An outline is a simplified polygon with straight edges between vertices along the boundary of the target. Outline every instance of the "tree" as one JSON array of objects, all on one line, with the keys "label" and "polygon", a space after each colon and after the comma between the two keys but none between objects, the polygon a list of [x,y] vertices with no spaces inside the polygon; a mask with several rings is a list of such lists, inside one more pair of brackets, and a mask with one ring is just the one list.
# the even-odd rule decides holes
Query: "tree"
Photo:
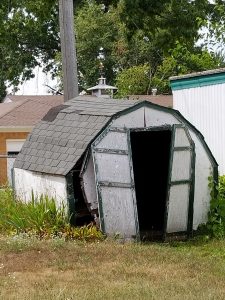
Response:
[{"label": "tree", "polygon": [[149,80],[148,74],[149,76],[149,66],[147,65],[141,65],[137,66],[134,66],[128,69],[126,69],[119,73],[116,80],[116,84],[118,88],[118,92],[116,96],[119,98],[122,98],[131,95],[147,94],[148,90]]},{"label": "tree", "polygon": [[0,7],[0,64],[1,96],[3,96],[6,85],[6,81],[15,86],[19,85],[19,82],[32,77],[34,67],[41,64],[45,64],[46,70],[54,69],[53,64],[56,53],[60,50],[59,37],[57,6],[55,4],[55,0],[50,0],[46,1],[40,0],[34,1],[30,0],[16,1],[1,0]]},{"label": "tree", "polygon": [[[224,27],[224,1],[216,0],[213,4],[206,0],[85,0],[74,1],[77,14],[75,27],[77,34],[78,65],[80,72],[80,83],[83,88],[96,83],[99,61],[98,56],[100,47],[103,49],[105,72],[109,83],[113,84],[115,78],[120,71],[135,66],[148,64],[151,68],[151,79],[156,72],[159,66],[171,55],[171,51],[176,48],[177,43],[187,48],[190,53],[195,53],[195,43],[200,36],[200,28],[209,22],[213,25],[212,30],[217,37],[221,37],[221,31]],[[36,65],[44,64],[46,70],[51,70],[52,74],[57,74],[59,66],[58,59],[60,51],[58,12],[58,0],[9,0],[1,0],[0,5],[0,92],[2,96],[5,92],[6,83],[16,86],[20,82],[33,76],[32,71]]]},{"label": "tree", "polygon": [[211,54],[207,51],[197,47],[190,52],[186,47],[178,43],[177,43],[176,47],[171,51],[170,55],[164,58],[162,62],[156,68],[152,68],[151,64],[146,64],[143,66],[132,67],[124,70],[118,74],[116,81],[119,93],[118,92],[118,96],[125,97],[132,94],[150,94],[153,88],[157,88],[158,93],[171,93],[169,82],[169,77],[176,76],[193,72],[204,71],[206,70],[225,66],[224,60],[220,57],[213,54]]}]

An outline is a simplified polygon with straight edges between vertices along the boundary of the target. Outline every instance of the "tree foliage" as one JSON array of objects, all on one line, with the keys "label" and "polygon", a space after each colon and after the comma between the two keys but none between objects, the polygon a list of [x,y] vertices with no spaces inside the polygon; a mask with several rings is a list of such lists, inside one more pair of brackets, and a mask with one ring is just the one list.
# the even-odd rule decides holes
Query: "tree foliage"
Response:
[{"label": "tree foliage", "polygon": [[[204,70],[208,68],[216,68],[222,62],[213,55],[209,54],[203,46],[199,47],[194,46],[196,42],[201,36],[201,26],[209,26],[208,35],[224,43],[224,21],[225,11],[224,0],[209,1],[205,0],[80,0],[74,2],[76,14],[75,24],[77,39],[77,47],[80,87],[85,88],[94,84],[99,76],[99,52],[102,47],[104,71],[109,83],[114,84],[116,76],[121,72],[140,66],[149,66],[149,80],[148,89],[153,85],[157,85],[162,92],[168,92],[168,75],[181,74],[185,72]],[[0,96],[4,96],[6,89],[6,84],[12,84],[16,87],[20,82],[33,76],[33,70],[35,66],[42,64],[54,74],[58,74],[60,67],[59,59],[60,47],[58,12],[58,0],[1,0],[0,5]]]},{"label": "tree foliage", "polygon": [[[14,0],[10,1],[6,0],[1,0],[0,5],[0,73],[1,85],[5,86],[7,81],[16,86],[20,83],[19,82],[32,77],[34,67],[43,63],[47,69],[53,69],[53,63],[56,53],[60,50],[58,22],[58,15],[57,8],[55,4],[55,0],[47,0],[49,1],[38,0],[34,1],[30,0]],[[4,86],[1,90],[2,95],[4,92]]]},{"label": "tree foliage", "polygon": [[128,69],[126,69],[119,73],[116,80],[116,84],[118,88],[118,92],[117,97],[121,98],[125,97],[129,95],[142,94],[147,94],[149,83],[149,66],[147,65],[141,65],[137,66],[134,66]]}]

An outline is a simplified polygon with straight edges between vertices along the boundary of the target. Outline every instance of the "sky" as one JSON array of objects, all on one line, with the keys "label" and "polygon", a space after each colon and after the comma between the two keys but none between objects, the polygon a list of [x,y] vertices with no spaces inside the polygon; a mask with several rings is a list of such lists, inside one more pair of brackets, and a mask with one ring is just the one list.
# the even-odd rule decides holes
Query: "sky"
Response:
[{"label": "sky", "polygon": [[[57,80],[52,80],[50,73],[46,75],[45,72],[44,74],[41,67],[36,67],[33,72],[35,76],[35,77],[31,79],[26,81],[21,85],[18,86],[19,90],[14,94],[19,95],[43,95],[52,94],[52,91],[46,85],[50,86],[54,89],[57,83]],[[8,89],[8,93],[9,93],[13,90],[12,89]]]}]

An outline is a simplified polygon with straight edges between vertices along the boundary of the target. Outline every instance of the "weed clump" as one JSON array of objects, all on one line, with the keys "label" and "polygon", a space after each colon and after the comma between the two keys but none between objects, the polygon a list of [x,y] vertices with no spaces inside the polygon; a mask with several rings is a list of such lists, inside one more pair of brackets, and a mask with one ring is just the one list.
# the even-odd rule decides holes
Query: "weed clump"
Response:
[{"label": "weed clump", "polygon": [[36,199],[32,194],[31,201],[27,202],[22,201],[13,197],[13,192],[10,188],[0,189],[0,233],[3,234],[12,235],[25,234],[29,236],[35,236],[41,239],[46,238],[54,238],[59,237],[67,240],[70,239],[88,240],[103,239],[103,234],[92,224],[80,227],[73,227],[70,223],[70,219],[66,207],[61,203],[58,207],[54,198],[50,198],[45,195],[43,195]]},{"label": "weed clump", "polygon": [[205,226],[201,226],[200,231],[202,231],[207,234],[211,237],[218,238],[224,238],[225,236],[225,175],[219,177],[218,185],[215,188],[215,183],[214,183],[212,178],[210,176],[209,181],[209,186],[211,190],[211,195],[210,210],[208,214],[208,221]]}]

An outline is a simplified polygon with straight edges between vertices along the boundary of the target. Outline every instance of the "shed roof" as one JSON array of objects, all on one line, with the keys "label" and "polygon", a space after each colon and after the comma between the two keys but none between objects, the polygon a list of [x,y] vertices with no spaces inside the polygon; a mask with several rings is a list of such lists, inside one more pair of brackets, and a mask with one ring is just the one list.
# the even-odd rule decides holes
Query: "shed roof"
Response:
[{"label": "shed roof", "polygon": [[[184,119],[180,113],[174,110],[156,105],[146,101],[120,100],[97,98],[89,96],[80,96],[61,105],[51,109],[43,119],[35,127],[29,136],[16,160],[14,167],[32,171],[40,172],[59,175],[66,175],[76,164],[85,152],[87,148],[101,130],[107,125],[111,118],[116,114],[132,107],[146,104],[157,108],[163,109],[170,113],[176,114],[178,118],[182,119],[198,133],[204,141],[202,136],[188,121]],[[214,159],[208,147],[207,150]]]},{"label": "shed roof", "polygon": [[177,76],[173,76],[168,79],[172,80],[176,80],[189,78],[194,77],[205,76],[217,74],[221,73],[225,73],[225,68],[218,68],[216,69],[209,70],[198,72],[194,72],[187,74]]},{"label": "shed roof", "polygon": [[212,85],[223,84],[225,83],[225,68],[221,68],[219,69],[209,70],[201,72],[187,74],[185,75],[170,77],[170,85],[173,91],[177,90],[188,89],[192,88],[208,86]]},{"label": "shed roof", "polygon": [[89,96],[80,96],[75,99],[68,101],[63,105],[51,109],[38,125],[37,124],[29,136],[16,160],[14,167],[51,174],[66,175],[78,161],[86,149],[88,145],[98,133],[107,123],[112,116],[117,113],[132,106],[139,101],[123,100],[101,99]]}]

